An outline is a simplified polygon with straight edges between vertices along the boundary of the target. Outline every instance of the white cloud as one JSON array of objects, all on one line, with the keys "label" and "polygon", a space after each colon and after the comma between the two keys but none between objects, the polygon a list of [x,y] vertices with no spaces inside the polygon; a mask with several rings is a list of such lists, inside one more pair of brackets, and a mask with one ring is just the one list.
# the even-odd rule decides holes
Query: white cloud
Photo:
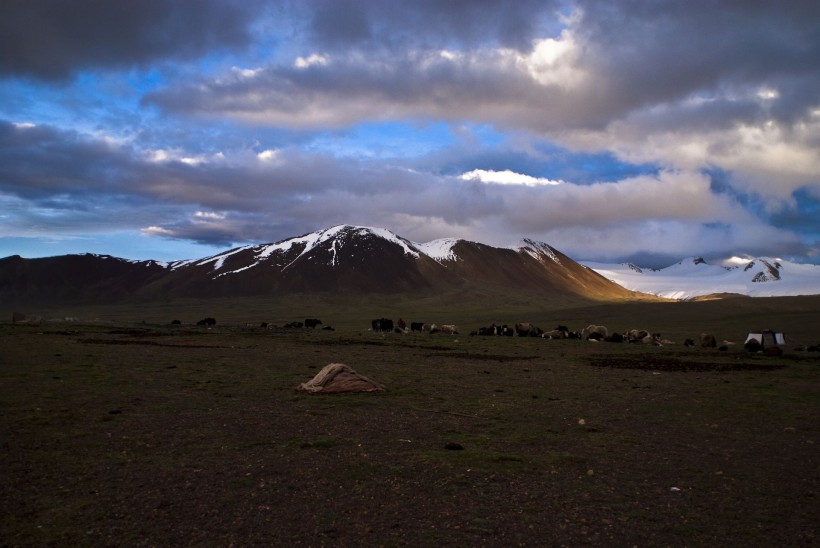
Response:
[{"label": "white cloud", "polygon": [[499,193],[497,198],[509,212],[505,218],[510,228],[521,233],[539,232],[567,227],[606,231],[614,226],[645,221],[673,221],[699,223],[747,222],[752,216],[726,195],[717,195],[712,192],[710,179],[701,173],[686,171],[666,171],[656,175],[645,175],[616,181],[584,185],[568,184],[528,189],[511,189]]},{"label": "white cloud", "polygon": [[145,235],[152,236],[172,236],[174,231],[158,226],[150,226],[140,229],[140,232]]},{"label": "white cloud", "polygon": [[260,74],[264,69],[259,67],[251,69],[247,68],[242,68],[234,66],[230,69],[234,74],[242,78],[253,78]]},{"label": "white cloud", "polygon": [[513,51],[508,52],[514,56],[517,67],[530,75],[539,83],[544,86],[557,86],[562,88],[571,89],[579,88],[585,84],[588,77],[587,73],[580,64],[581,49],[569,30],[564,30],[559,39],[548,38],[535,41],[533,49],[529,54],[524,55]]},{"label": "white cloud", "polygon": [[763,100],[768,101],[773,100],[779,98],[780,94],[778,90],[773,88],[763,87],[757,91],[757,97]]},{"label": "white cloud", "polygon": [[196,211],[193,216],[198,219],[202,219],[210,221],[215,220],[223,220],[227,217],[224,213],[220,213],[211,211]]},{"label": "white cloud", "polygon": [[221,152],[210,154],[191,154],[180,149],[156,149],[143,152],[143,156],[148,162],[155,163],[179,162],[191,166],[199,166],[205,164],[210,164],[226,160],[225,154]]},{"label": "white cloud", "polygon": [[525,174],[516,173],[510,170],[497,171],[476,169],[462,174],[460,178],[464,180],[477,180],[484,183],[490,184],[513,185],[535,186],[542,185],[556,185],[563,184],[564,181],[533,177]]},{"label": "white cloud", "polygon": [[267,149],[257,154],[258,159],[264,162],[268,162],[275,161],[279,155],[279,153],[277,150]]},{"label": "white cloud", "polygon": [[305,57],[297,57],[293,65],[297,68],[304,69],[313,66],[323,66],[328,64],[329,60],[327,56],[320,54],[315,53]]}]

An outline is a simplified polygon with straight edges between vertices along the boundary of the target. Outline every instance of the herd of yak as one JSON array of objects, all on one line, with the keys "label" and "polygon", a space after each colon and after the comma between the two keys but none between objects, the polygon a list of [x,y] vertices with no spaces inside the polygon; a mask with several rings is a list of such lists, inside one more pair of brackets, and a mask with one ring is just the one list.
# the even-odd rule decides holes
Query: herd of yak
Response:
[{"label": "herd of yak", "polygon": [[[531,323],[523,322],[510,327],[505,324],[482,327],[469,333],[470,336],[504,336],[537,337],[548,339],[575,339],[619,343],[628,343],[661,346],[676,344],[672,341],[662,338],[661,334],[638,329],[633,329],[622,333],[616,332],[610,333],[606,326],[590,324],[580,331],[571,331],[566,325],[559,325],[554,329],[546,331]],[[390,331],[398,333],[420,332],[454,334],[460,334],[456,325],[439,325],[413,321],[409,325],[401,318],[395,325],[393,320],[386,318],[372,319],[371,326],[372,331]],[[699,341],[686,339],[683,346],[690,347],[716,348],[720,350],[728,350],[728,345],[733,344],[725,341],[719,346],[715,335],[702,333]],[[757,340],[752,339],[744,345],[748,351],[760,351],[764,349]],[[766,348],[766,350],[781,353],[780,348]]]},{"label": "herd of yak", "polygon": [[[651,333],[645,330],[633,329],[624,333],[609,333],[607,327],[599,325],[589,325],[581,331],[571,331],[566,325],[559,325],[554,329],[546,331],[531,323],[521,322],[511,327],[505,324],[482,327],[469,333],[470,336],[504,336],[537,337],[548,339],[577,339],[620,343],[624,342],[660,346],[674,343],[661,337],[661,333]],[[412,322],[408,325],[403,319],[399,319],[395,324],[392,319],[385,318],[373,319],[370,326],[373,331],[404,333],[415,332],[460,334],[456,325],[439,325],[420,322]],[[717,346],[716,338],[710,334],[701,334],[700,346],[713,348]],[[695,340],[687,339],[685,346],[695,346]]]},{"label": "herd of yak", "polygon": [[[675,343],[663,338],[660,333],[651,333],[645,330],[634,329],[624,332],[609,332],[606,326],[592,324],[579,331],[571,331],[566,325],[559,325],[554,329],[546,331],[531,323],[523,322],[511,326],[493,324],[470,332],[469,336],[503,336],[536,337],[547,339],[575,339],[619,343],[629,343],[662,346]],[[417,322],[406,323],[401,317],[396,323],[391,319],[382,317],[372,320],[370,329],[375,332],[393,332],[403,334],[414,332],[433,334],[440,333],[451,335],[458,335],[459,331],[456,325],[448,324],[438,325],[433,323]],[[714,334],[702,333],[699,341],[685,339],[684,346],[691,347],[716,348],[720,350],[728,350],[728,345],[733,344],[725,341],[719,346]],[[288,329],[301,328],[333,330],[332,326],[324,325],[318,318],[308,318],[303,321],[288,322],[283,327]],[[748,351],[764,351],[762,345],[756,339],[752,339],[744,345]],[[206,318],[197,322],[198,325],[213,326],[216,322],[214,318]],[[780,352],[780,348],[766,348],[766,351]],[[820,348],[810,347],[809,350],[820,350]],[[263,323],[261,327],[267,328],[269,324]],[[179,323],[178,319],[171,323]]]}]

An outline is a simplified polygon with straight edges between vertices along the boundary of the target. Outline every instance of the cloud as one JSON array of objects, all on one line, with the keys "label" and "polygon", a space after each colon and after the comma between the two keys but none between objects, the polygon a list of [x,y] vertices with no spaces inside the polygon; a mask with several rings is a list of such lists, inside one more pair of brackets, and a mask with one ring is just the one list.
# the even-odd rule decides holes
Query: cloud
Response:
[{"label": "cloud", "polygon": [[749,256],[762,256],[769,255],[786,256],[791,254],[802,255],[807,251],[805,246],[794,233],[769,226],[762,222],[751,220],[747,223],[737,223],[729,225],[709,223],[693,223],[682,221],[640,221],[613,226],[606,230],[559,227],[543,233],[542,238],[577,260],[592,260],[608,262],[634,262],[644,267],[662,268],[689,256],[700,256],[713,261],[724,259],[732,254],[732,249]]},{"label": "cloud", "polygon": [[[127,145],[114,146],[86,136],[47,127],[20,127],[7,123],[0,126],[0,163],[4,168],[0,191],[19,211],[3,221],[68,231],[72,225],[129,226],[148,235],[217,245],[253,241],[272,241],[343,222],[388,227],[412,239],[459,235],[498,245],[508,245],[525,236],[544,238],[561,249],[569,247],[622,254],[666,247],[688,249],[697,241],[732,246],[784,242],[794,247],[795,238],[789,231],[768,227],[728,194],[713,191],[711,178],[697,171],[668,171],[585,185],[539,179],[510,171],[477,170],[464,176],[447,176],[282,148],[273,154],[238,151],[204,155],[195,162],[183,161],[192,155],[180,149],[163,155],[146,153]],[[722,229],[713,227],[731,227],[721,238],[702,236]]]},{"label": "cloud", "polygon": [[562,6],[561,2],[550,0],[518,0],[514,2],[499,2],[491,0],[454,0],[443,2],[436,0],[418,0],[410,3],[399,0],[385,0],[378,2],[366,0],[319,0],[301,3],[307,7],[308,40],[329,51],[371,50],[376,49],[393,52],[404,50],[408,47],[445,48],[454,46],[473,48],[489,42],[504,47],[522,50],[531,49],[530,40],[546,29],[543,28]]},{"label": "cloud", "polygon": [[538,178],[524,174],[516,173],[510,170],[497,171],[476,169],[462,174],[460,178],[464,180],[477,180],[489,184],[514,185],[534,186],[543,185],[553,185],[562,184],[563,181],[552,180],[544,178]]},{"label": "cloud", "polygon": [[[811,69],[820,48],[806,19],[820,12],[811,2],[794,2],[794,11],[763,4],[751,9],[730,4],[673,3],[667,6],[613,3],[605,6],[580,2],[574,16],[564,20],[565,29],[553,35],[536,34],[534,27],[525,33],[527,46],[515,49],[495,40],[497,33],[488,32],[475,39],[448,44],[441,29],[432,32],[439,40],[426,40],[419,21],[435,27],[456,25],[457,20],[470,29],[484,28],[475,19],[479,11],[502,27],[510,6],[493,2],[494,10],[470,9],[466,4],[437,2],[408,5],[386,2],[390,9],[379,9],[380,2],[331,2],[328,10],[316,14],[317,18],[330,17],[335,11],[359,14],[351,17],[366,20],[366,26],[398,32],[397,21],[407,26],[414,39],[400,48],[336,48],[319,54],[313,49],[298,57],[304,70],[294,71],[288,64],[272,64],[255,79],[203,81],[175,92],[192,100],[187,110],[224,112],[256,123],[299,124],[296,116],[283,116],[291,107],[302,113],[329,110],[320,117],[309,117],[304,123],[344,124],[386,113],[391,116],[443,116],[449,119],[471,119],[541,131],[567,127],[598,128],[639,110],[700,98],[734,97],[738,93],[759,94],[762,89],[776,92],[777,98],[768,96],[766,108],[777,113],[795,112],[802,117],[807,106],[817,106],[816,83],[820,77]],[[153,97],[159,103],[185,112],[186,104],[175,99],[174,89]],[[336,119],[329,109],[330,100],[339,101],[340,111],[353,108],[353,112]],[[288,90],[303,93],[297,101],[284,100]],[[356,107],[360,101],[375,101],[370,112]],[[391,44],[387,31],[378,32],[379,44]],[[509,17],[519,20],[525,10],[518,6]],[[358,32],[354,35],[371,36],[376,31]],[[322,63],[307,63],[312,58]]]},{"label": "cloud", "polygon": [[767,246],[801,252],[816,244],[816,211],[820,196],[820,82],[817,2],[791,1],[788,9],[767,2],[643,1],[604,3],[581,0],[467,1],[321,0],[256,2],[147,0],[139,3],[14,1],[0,5],[0,118],[0,173],[0,201],[9,208],[0,215],[1,231],[22,223],[39,233],[119,226],[157,237],[217,244],[275,240],[337,223],[382,225],[418,241],[452,235],[506,246],[524,236],[541,238],[563,250],[639,256],[705,247],[733,254]]},{"label": "cloud", "polygon": [[[148,95],[145,101],[173,113],[229,117],[248,124],[309,130],[346,127],[365,121],[428,119],[492,124],[500,130],[528,131],[578,151],[611,151],[621,160],[634,163],[654,163],[667,168],[693,170],[716,167],[738,174],[730,180],[738,193],[756,193],[770,200],[772,208],[782,207],[798,189],[818,187],[817,166],[820,161],[820,74],[813,67],[820,50],[811,21],[820,18],[820,10],[814,2],[795,2],[791,11],[761,2],[751,5],[673,2],[663,6],[647,3],[592,3],[580,1],[571,17],[561,20],[566,27],[551,36],[538,35],[534,26],[527,27],[529,47],[512,48],[500,38],[501,23],[482,41],[472,29],[483,28],[475,12],[459,5],[466,22],[455,49],[421,35],[403,50],[358,47],[388,33],[405,14],[400,8],[395,14],[357,2],[342,3],[333,9],[351,9],[355,20],[339,37],[320,25],[313,30],[328,40],[318,42],[336,48],[330,53],[303,57],[299,67],[273,63],[248,78],[228,77],[165,89]],[[432,16],[437,9],[425,3],[415,12],[418,19]],[[445,7],[439,25],[456,24]]]},{"label": "cloud", "polygon": [[569,81],[566,74],[583,72],[570,66],[567,53],[551,64],[544,62],[540,47],[527,55],[511,49],[483,49],[456,53],[446,50],[424,50],[412,49],[390,54],[389,59],[364,53],[342,56],[300,57],[292,64],[270,66],[249,76],[232,72],[217,79],[205,80],[147,94],[145,103],[159,106],[171,112],[190,115],[227,116],[247,123],[305,129],[346,126],[367,120],[426,119],[435,118],[458,122],[469,120],[492,123],[502,127],[518,127],[534,131],[543,131],[570,123],[589,123],[595,120],[594,110],[577,103],[593,91]]},{"label": "cloud", "polygon": [[248,27],[257,6],[252,2],[226,2],[218,0],[201,0],[194,2],[178,2],[171,0],[114,1],[76,0],[69,2],[55,2],[48,0],[12,0],[0,3],[0,75],[32,77],[49,81],[66,80],[80,70],[97,67],[116,68],[129,68],[164,59],[191,59],[221,48],[241,48],[251,42]]}]

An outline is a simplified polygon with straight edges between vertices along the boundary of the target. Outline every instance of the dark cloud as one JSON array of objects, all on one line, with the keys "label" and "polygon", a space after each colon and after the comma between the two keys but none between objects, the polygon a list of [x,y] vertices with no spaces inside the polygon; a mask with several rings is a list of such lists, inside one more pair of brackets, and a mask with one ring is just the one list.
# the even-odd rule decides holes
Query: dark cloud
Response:
[{"label": "dark cloud", "polygon": [[533,39],[542,34],[555,18],[555,14],[562,4],[555,0],[517,0],[513,2],[500,2],[493,0],[418,0],[411,2],[400,0],[319,0],[311,4],[310,41],[318,48],[331,52],[350,49],[374,49],[394,51],[405,49],[409,46],[415,48],[482,47],[491,44],[527,51],[531,49]]},{"label": "dark cloud", "polygon": [[[775,118],[790,123],[810,115],[820,101],[820,74],[812,66],[820,54],[820,29],[806,21],[819,10],[810,2],[795,2],[789,11],[772,4],[753,3],[750,10],[730,2],[624,2],[620,3],[580,2],[577,16],[553,43],[533,41],[550,37],[517,20],[557,19],[552,4],[518,5],[508,11],[504,3],[491,3],[493,9],[455,2],[392,3],[348,1],[331,3],[314,13],[314,27],[340,9],[346,16],[325,32],[314,28],[318,41],[306,53],[323,53],[322,62],[300,68],[287,63],[271,65],[251,76],[240,74],[161,90],[147,96],[144,103],[158,105],[170,112],[210,116],[227,116],[255,124],[295,128],[343,127],[367,120],[440,118],[455,122],[470,121],[555,135],[574,129],[600,131],[633,115],[645,133],[655,126],[702,131]],[[505,24],[517,29],[528,45],[517,53],[497,47]],[[445,55],[446,39],[428,43],[422,22],[430,19],[430,36],[449,37],[463,46]],[[398,49],[391,42],[402,35],[398,22],[405,25],[407,44]],[[336,43],[368,43],[352,54]],[[762,101],[759,93],[773,92],[772,100]]]},{"label": "dark cloud", "polygon": [[45,199],[54,195],[65,196],[90,192],[118,192],[129,179],[134,167],[131,158],[120,150],[102,140],[92,139],[73,131],[63,131],[47,126],[20,126],[0,120],[0,191],[34,200]]},{"label": "dark cloud", "polygon": [[[807,105],[806,100],[817,102],[820,77],[814,67],[820,54],[820,4],[811,0],[790,2],[788,8],[773,2],[751,1],[673,0],[669,2],[630,0],[619,2],[602,2],[580,0],[581,18],[576,27],[578,36],[586,45],[585,62],[602,78],[609,108],[627,112],[643,106],[683,99],[694,93],[702,93],[708,98],[710,91],[762,85],[801,90],[789,93],[798,103],[788,107],[803,110]],[[808,73],[814,75],[807,80],[799,81],[793,79]],[[779,108],[787,108],[781,100]]]},{"label": "dark cloud", "polygon": [[7,0],[0,3],[0,75],[22,76],[54,81],[67,79],[79,70],[96,67],[113,68],[129,68],[168,58],[189,59],[211,52],[215,49],[242,47],[249,43],[248,25],[258,3],[226,0],[199,0],[195,1],[155,0],[124,1],[90,0],[57,1],[47,0]]}]

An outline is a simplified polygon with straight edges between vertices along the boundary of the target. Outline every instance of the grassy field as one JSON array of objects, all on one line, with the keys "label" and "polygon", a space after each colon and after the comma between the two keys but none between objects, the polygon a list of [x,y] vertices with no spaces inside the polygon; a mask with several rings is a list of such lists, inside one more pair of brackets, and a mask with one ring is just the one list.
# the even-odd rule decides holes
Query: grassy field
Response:
[{"label": "grassy field", "polygon": [[[819,344],[820,302],[818,298],[735,299],[697,303],[584,304],[490,299],[466,301],[453,294],[448,301],[329,301],[316,298],[278,302],[255,300],[36,311],[46,317],[80,317],[80,321],[0,325],[0,481],[0,537],[3,545],[488,545],[744,545],[817,545],[820,516],[820,354],[799,347]],[[532,321],[548,329],[560,323],[576,330],[591,322],[614,329],[646,328],[678,343],[660,347],[511,337],[471,337],[466,334],[484,324]],[[343,362],[387,387],[383,393],[328,395],[306,395],[294,390],[330,362]],[[460,325],[459,336],[370,333],[369,320],[380,316]],[[746,331],[762,328],[784,330],[788,338],[783,356],[750,355],[741,348]],[[280,324],[318,316],[335,331],[261,329],[259,323]],[[682,341],[706,331],[733,343],[726,351],[683,347]],[[205,315],[218,318],[213,329],[191,325]]]}]

